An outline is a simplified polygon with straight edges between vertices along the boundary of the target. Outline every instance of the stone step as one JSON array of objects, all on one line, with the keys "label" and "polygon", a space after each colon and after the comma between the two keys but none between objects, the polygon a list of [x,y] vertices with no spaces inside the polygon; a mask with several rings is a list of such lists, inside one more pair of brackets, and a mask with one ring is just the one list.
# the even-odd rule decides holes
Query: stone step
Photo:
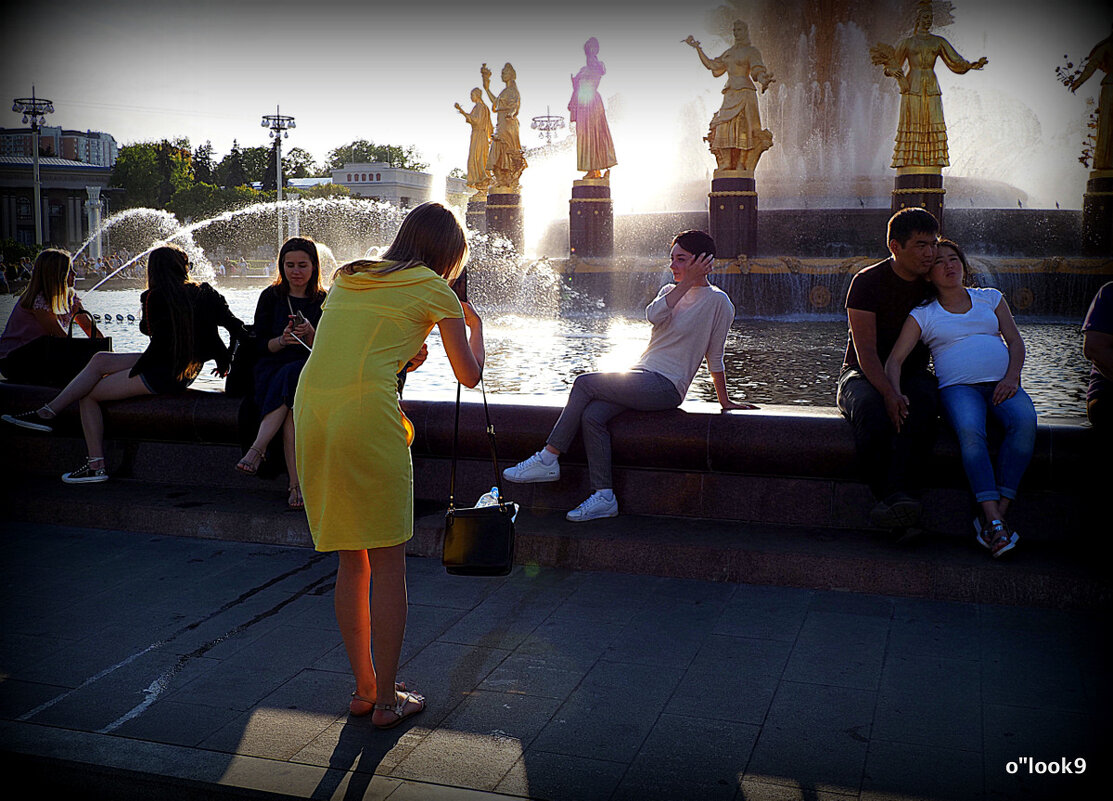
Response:
[{"label": "stone step", "polygon": [[[522,511],[517,520],[517,563],[565,568],[918,597],[939,600],[1108,611],[1113,597],[1107,571],[1077,544],[1025,540],[1008,556],[996,561],[974,543],[973,533],[925,532],[917,539],[899,546],[883,532],[624,514],[617,518],[576,525],[565,521],[561,513]],[[312,547],[305,515],[286,509],[284,483],[271,481],[266,488],[171,485],[116,478],[101,484],[68,486],[53,478],[29,476],[15,479],[6,486],[5,519],[37,523],[85,526],[118,530],[133,535],[153,534]],[[417,500],[414,537],[407,549],[411,555],[439,556],[444,502]]]}]

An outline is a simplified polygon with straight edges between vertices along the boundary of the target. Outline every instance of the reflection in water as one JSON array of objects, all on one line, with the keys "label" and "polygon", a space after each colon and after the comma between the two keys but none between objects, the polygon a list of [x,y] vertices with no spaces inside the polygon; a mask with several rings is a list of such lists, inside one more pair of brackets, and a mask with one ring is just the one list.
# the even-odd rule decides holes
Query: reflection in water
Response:
[{"label": "reflection in water", "polygon": [[[484,333],[487,345],[486,386],[492,393],[563,401],[575,377],[585,371],[625,370],[637,360],[649,338],[650,325],[642,319],[614,315],[603,311],[560,317],[530,317],[499,311],[486,313]],[[729,391],[734,398],[757,403],[833,407],[836,381],[845,348],[846,326],[842,320],[739,320],[728,335],[725,357]],[[1018,324],[1028,349],[1023,382],[1041,416],[1084,416],[1084,393],[1089,368],[1081,353],[1080,323],[1025,322],[1022,317]],[[427,364],[408,378],[407,396],[442,395],[455,389],[453,374],[434,330]],[[138,291],[101,290],[89,296],[87,305],[93,313],[137,315]],[[112,323],[102,327],[113,338],[114,351],[137,351],[144,348],[148,339],[139,333],[137,324]],[[222,289],[234,313],[246,321],[251,321],[260,288]],[[715,402],[714,388],[707,370],[701,369],[693,382],[687,399]],[[194,387],[220,391],[223,382],[208,375],[208,366]],[[6,319],[17,297],[0,295],[0,319]]]}]

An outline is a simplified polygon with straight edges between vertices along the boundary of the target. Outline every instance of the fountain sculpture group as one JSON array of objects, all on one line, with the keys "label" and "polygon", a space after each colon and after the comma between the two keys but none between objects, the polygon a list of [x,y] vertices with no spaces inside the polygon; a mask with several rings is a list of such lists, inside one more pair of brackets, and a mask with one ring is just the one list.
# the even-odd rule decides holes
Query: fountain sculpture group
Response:
[{"label": "fountain sculpture group", "polygon": [[[758,256],[758,188],[754,173],[763,154],[774,145],[774,135],[762,125],[757,96],[776,81],[742,20],[733,21],[734,44],[717,57],[710,57],[692,35],[682,41],[695,49],[703,66],[716,77],[726,75],[722,104],[711,120],[705,140],[717,163],[708,195],[708,229],[718,244],[720,257],[731,260]],[[938,60],[957,75],[986,67],[986,57],[967,62],[946,39],[931,32],[935,21],[931,0],[919,0],[913,32],[893,45],[878,43],[869,49],[871,61],[896,82],[901,98],[891,167],[896,170],[889,213],[911,205],[927,208],[943,223],[945,189],[941,170],[951,164],[941,92],[934,68]],[[507,87],[496,98],[489,88],[490,72],[484,63],[480,74],[498,120],[492,128],[489,111],[478,88],[472,90],[473,109],[469,112],[456,105],[472,128],[468,162],[468,185],[477,191],[468,204],[468,222],[473,228],[500,233],[521,248],[522,212],[519,179],[526,165],[518,135],[517,116],[520,100],[510,63],[501,74]],[[573,91],[568,107],[576,132],[577,166],[585,175],[573,182],[569,210],[568,250],[573,258],[610,257],[614,251],[614,223],[609,174],[618,161],[598,86],[606,70],[599,58],[599,42],[593,37],[585,44],[586,64],[572,79]],[[1096,46],[1069,85],[1073,92],[1098,69],[1104,70],[1093,168],[1084,201],[1084,253],[1107,257],[1113,250],[1113,85],[1113,40],[1112,36]]]}]

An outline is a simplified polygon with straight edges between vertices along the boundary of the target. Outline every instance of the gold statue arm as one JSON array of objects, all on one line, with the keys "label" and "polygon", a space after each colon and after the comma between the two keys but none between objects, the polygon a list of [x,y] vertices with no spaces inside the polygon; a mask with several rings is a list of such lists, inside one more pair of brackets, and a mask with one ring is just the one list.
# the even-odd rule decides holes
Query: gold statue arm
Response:
[{"label": "gold statue arm", "polygon": [[695,40],[693,36],[689,35],[683,42],[695,48],[702,64],[711,71],[714,76],[718,77],[725,73],[727,68],[721,58],[715,59],[709,58],[704,52],[699,41]]},{"label": "gold statue arm", "polygon": [[761,59],[760,53],[754,48],[754,62],[751,67],[750,76],[753,80],[760,84],[762,93],[766,91],[769,85],[775,81],[773,73],[767,70]]},{"label": "gold statue arm", "polygon": [[483,63],[481,69],[482,85],[491,101],[493,110],[497,110],[497,96],[493,94],[490,88],[490,84],[491,72],[486,63]]},{"label": "gold statue arm", "polygon": [[940,50],[940,57],[949,69],[956,74],[963,74],[972,69],[979,70],[983,68],[988,62],[987,57],[982,57],[974,62],[969,62],[964,59],[947,40],[941,37],[937,37]]}]

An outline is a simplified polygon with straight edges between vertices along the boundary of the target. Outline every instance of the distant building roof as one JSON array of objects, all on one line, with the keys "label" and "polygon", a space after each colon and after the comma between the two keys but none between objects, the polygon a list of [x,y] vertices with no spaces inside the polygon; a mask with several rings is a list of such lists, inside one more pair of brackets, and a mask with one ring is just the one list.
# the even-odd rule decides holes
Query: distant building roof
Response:
[{"label": "distant building roof", "polygon": [[[39,161],[41,167],[61,167],[90,170],[112,171],[110,167],[73,160],[50,156],[40,156]],[[14,166],[25,165],[29,167],[33,165],[33,156],[12,156],[0,156],[0,165]]]},{"label": "distant building roof", "polygon": [[326,184],[331,184],[334,180],[330,177],[311,177],[307,178],[289,178],[286,182],[288,187],[299,188],[306,188]]}]

